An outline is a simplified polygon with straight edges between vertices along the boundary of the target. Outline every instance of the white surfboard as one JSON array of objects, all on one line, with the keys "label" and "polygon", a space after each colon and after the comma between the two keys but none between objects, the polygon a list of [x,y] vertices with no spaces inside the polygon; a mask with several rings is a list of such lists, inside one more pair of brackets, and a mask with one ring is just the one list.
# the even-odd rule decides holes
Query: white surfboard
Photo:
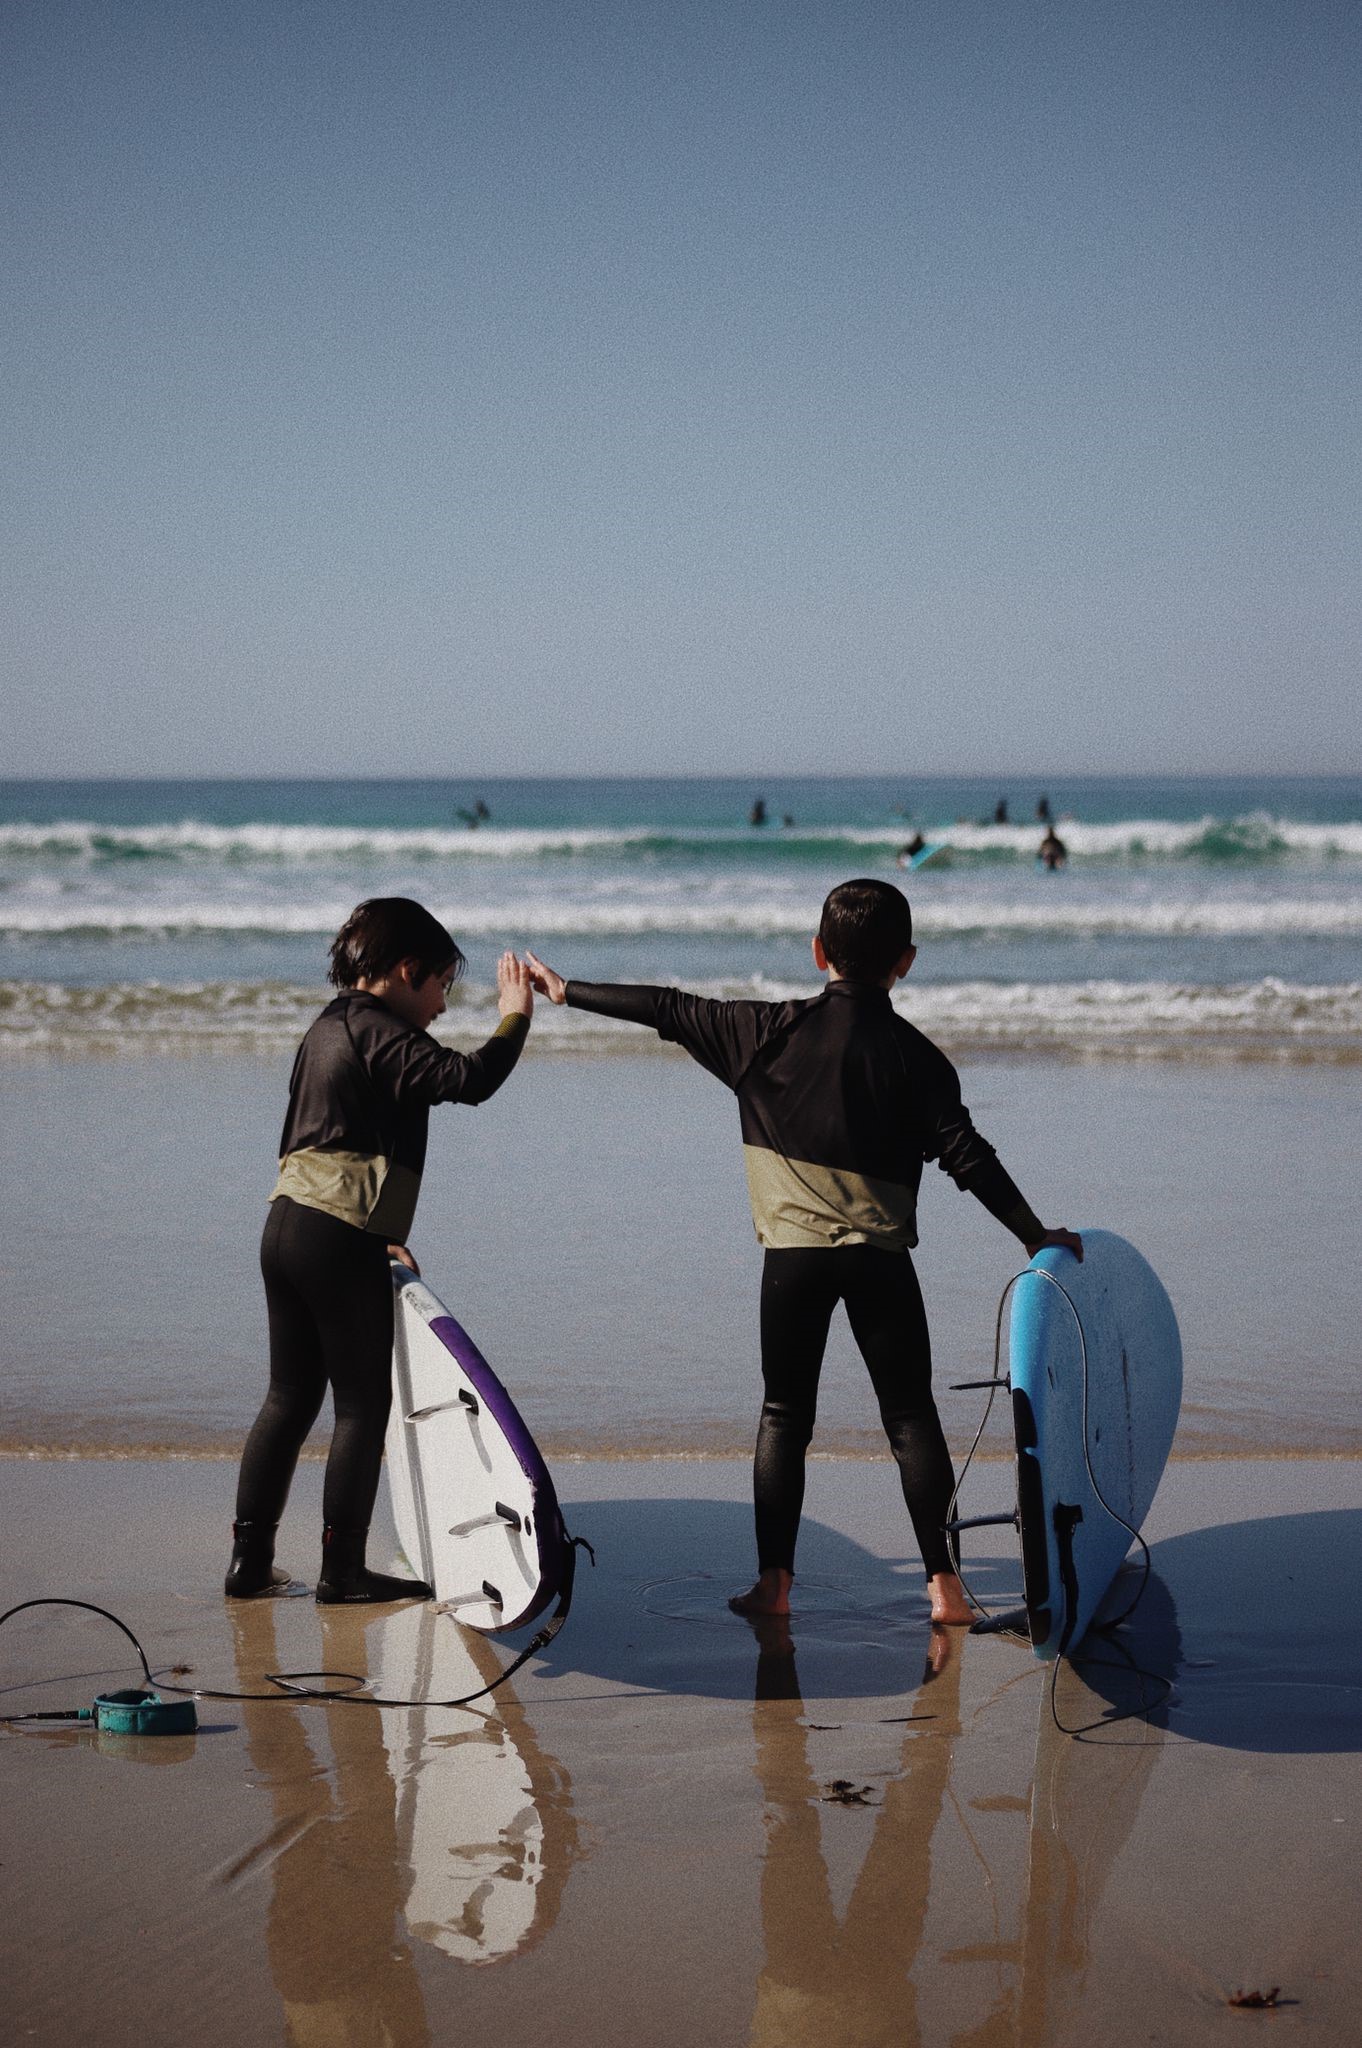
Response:
[{"label": "white surfboard", "polygon": [[548,1470],[513,1401],[472,1340],[424,1282],[395,1261],[394,1400],[385,1444],[394,1523],[407,1561],[460,1623],[490,1634],[515,1628],[533,1620],[564,1586],[571,1549]]}]

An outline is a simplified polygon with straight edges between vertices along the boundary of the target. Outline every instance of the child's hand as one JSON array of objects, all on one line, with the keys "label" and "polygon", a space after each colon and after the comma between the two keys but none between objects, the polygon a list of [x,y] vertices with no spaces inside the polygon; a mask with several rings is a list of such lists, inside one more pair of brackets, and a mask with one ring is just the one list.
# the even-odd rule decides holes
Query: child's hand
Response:
[{"label": "child's hand", "polygon": [[407,1246],[395,1244],[389,1244],[387,1248],[390,1259],[398,1261],[419,1278],[420,1270],[419,1265]]},{"label": "child's hand", "polygon": [[1081,1237],[1076,1233],[1064,1228],[1048,1230],[1037,1242],[1025,1246],[1029,1256],[1033,1258],[1040,1249],[1046,1247],[1055,1247],[1070,1250],[1081,1263],[1083,1258],[1083,1249]]},{"label": "child's hand", "polygon": [[566,984],[564,979],[527,949],[526,956],[534,989],[558,1006],[566,1002]]},{"label": "child's hand", "polygon": [[534,996],[530,969],[509,949],[500,957],[497,966],[498,1006],[501,1017],[517,1014],[532,1016]]}]

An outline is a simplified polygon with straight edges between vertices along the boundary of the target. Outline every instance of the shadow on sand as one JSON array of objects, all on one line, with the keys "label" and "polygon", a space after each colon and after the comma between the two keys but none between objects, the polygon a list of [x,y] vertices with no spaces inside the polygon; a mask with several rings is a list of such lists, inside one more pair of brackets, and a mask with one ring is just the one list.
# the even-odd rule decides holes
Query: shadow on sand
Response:
[{"label": "shadow on sand", "polygon": [[[1074,1662],[1087,1687],[1119,1713],[1137,1708],[1146,1692],[1132,1667],[1174,1680],[1174,1697],[1149,1715],[1153,1725],[1200,1744],[1266,1754],[1330,1754],[1362,1751],[1362,1693],[1353,1638],[1354,1618],[1362,1605],[1362,1510],[1326,1510],[1222,1524],[1156,1543],[1149,1589],[1129,1621],[1108,1640],[1091,1631]],[[1139,1580],[1129,1566],[1115,1589],[1127,1600]]]},{"label": "shadow on sand", "polygon": [[[1150,1586],[1130,1621],[1109,1641],[1090,1633],[1077,1665],[1086,1686],[1117,1714],[1150,1706],[1153,1724],[1197,1743],[1267,1753],[1338,1753],[1362,1750],[1362,1691],[1351,1650],[1351,1617],[1362,1610],[1362,1508],[1268,1517],[1196,1530],[1155,1544]],[[571,1523],[598,1548],[599,1569],[582,1564],[572,1622],[543,1656],[546,1669],[682,1695],[734,1700],[752,1697],[751,1637],[725,1604],[751,1554],[750,1510],[744,1503],[696,1499],[618,1499],[573,1502]],[[879,1557],[844,1534],[810,1519],[803,1526],[794,1606],[805,1697],[880,1698],[912,1690],[919,1683],[929,1630],[925,1588],[917,1556]],[[1005,1603],[1020,1583],[1016,1558],[995,1556],[969,1561],[970,1581],[985,1598]],[[1131,1675],[1131,1665],[1174,1681],[1174,1698],[1157,1708],[1160,1691]],[[1117,1604],[1135,1589],[1134,1569],[1128,1566],[1116,1589]]]},{"label": "shadow on sand", "polygon": [[[543,1656],[544,1667],[655,1691],[716,1699],[751,1700],[753,1687],[752,1635],[746,1623],[728,1611],[727,1598],[751,1581],[752,1515],[747,1503],[701,1499],[615,1499],[572,1502],[569,1522],[597,1548],[598,1569],[579,1564],[574,1610],[568,1627]],[[806,1698],[885,1698],[917,1688],[930,1635],[928,1603],[920,1560],[916,1556],[878,1557],[851,1538],[811,1519],[801,1529],[795,1612],[802,1689]],[[1015,1578],[1015,1566],[979,1567],[980,1582],[991,1592],[999,1569]]]}]

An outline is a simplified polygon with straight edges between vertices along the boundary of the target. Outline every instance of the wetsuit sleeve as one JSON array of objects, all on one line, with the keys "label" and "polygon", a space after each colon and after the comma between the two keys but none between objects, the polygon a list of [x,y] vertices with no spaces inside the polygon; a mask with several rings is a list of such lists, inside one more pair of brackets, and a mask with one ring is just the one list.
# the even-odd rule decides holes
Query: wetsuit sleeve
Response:
[{"label": "wetsuit sleeve", "polygon": [[490,1098],[507,1079],[518,1059],[528,1033],[529,1019],[518,1013],[503,1018],[495,1034],[477,1051],[467,1054],[442,1047],[424,1031],[404,1030],[383,1034],[365,1049],[366,1064],[377,1086],[401,1105],[410,1102],[479,1104]]},{"label": "wetsuit sleeve", "polygon": [[666,986],[593,984],[570,980],[566,985],[566,1002],[572,1007],[633,1022],[654,1029],[663,1040],[681,1045],[695,1060],[731,1088],[735,1088],[762,1043],[771,1006],[757,1003],[712,1000]]},{"label": "wetsuit sleeve", "polygon": [[940,1055],[924,1105],[928,1113],[923,1139],[924,1158],[934,1159],[961,1189],[970,1193],[1025,1245],[1044,1235],[1044,1228],[991,1146],[975,1128],[969,1111],[962,1101],[958,1075],[949,1061]]}]

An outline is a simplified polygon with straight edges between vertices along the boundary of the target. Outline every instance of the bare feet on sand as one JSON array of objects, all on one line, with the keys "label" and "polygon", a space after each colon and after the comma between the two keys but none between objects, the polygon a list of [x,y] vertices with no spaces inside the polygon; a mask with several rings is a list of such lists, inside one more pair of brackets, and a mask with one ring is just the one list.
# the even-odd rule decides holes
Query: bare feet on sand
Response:
[{"label": "bare feet on sand", "polygon": [[967,1626],[974,1620],[974,1612],[969,1604],[959,1577],[954,1572],[941,1572],[928,1579],[931,1620],[934,1625],[955,1626]]},{"label": "bare feet on sand", "polygon": [[750,1617],[769,1616],[788,1616],[790,1612],[790,1591],[794,1574],[781,1568],[772,1567],[762,1570],[753,1586],[747,1592],[733,1595],[727,1604],[734,1613]]}]

